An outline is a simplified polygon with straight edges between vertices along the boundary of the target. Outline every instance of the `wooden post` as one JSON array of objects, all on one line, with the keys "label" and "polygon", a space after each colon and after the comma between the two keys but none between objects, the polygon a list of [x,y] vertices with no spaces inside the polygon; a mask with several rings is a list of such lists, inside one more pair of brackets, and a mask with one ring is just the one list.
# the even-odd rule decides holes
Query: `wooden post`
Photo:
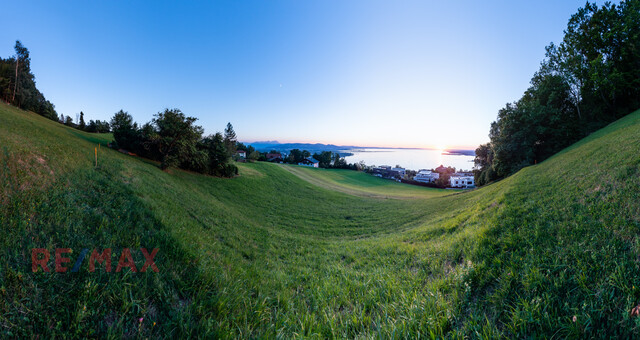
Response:
[{"label": "wooden post", "polygon": [[97,168],[97,148],[94,148],[95,154],[95,165]]}]

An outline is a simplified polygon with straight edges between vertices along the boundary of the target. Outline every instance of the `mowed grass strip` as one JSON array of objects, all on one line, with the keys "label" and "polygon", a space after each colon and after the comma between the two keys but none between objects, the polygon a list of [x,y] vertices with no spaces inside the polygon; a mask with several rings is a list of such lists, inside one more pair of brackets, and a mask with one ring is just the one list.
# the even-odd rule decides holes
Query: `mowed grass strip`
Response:
[{"label": "mowed grass strip", "polygon": [[[263,163],[240,165],[240,176],[232,179],[215,178],[172,169],[163,173],[153,163],[103,148],[98,169],[93,166],[94,143],[109,140],[111,136],[86,134],[0,103],[0,180],[4,202],[0,208],[3,265],[0,269],[0,331],[4,336],[111,337],[319,337],[476,337],[637,337],[639,320],[629,313],[640,301],[638,257],[640,170],[640,111],[596,133],[553,158],[485,188],[459,193],[401,185],[354,172],[328,171]],[[31,247],[60,248],[78,248],[160,247],[157,262],[161,273],[88,273],[86,261],[78,274],[31,273],[30,252]]]},{"label": "mowed grass strip", "polygon": [[460,190],[447,190],[402,184],[391,180],[379,178],[362,172],[340,169],[323,169],[292,165],[287,165],[283,164],[282,167],[302,179],[320,187],[333,191],[337,191],[353,195],[365,197],[406,199],[411,198],[428,198],[444,196]]}]

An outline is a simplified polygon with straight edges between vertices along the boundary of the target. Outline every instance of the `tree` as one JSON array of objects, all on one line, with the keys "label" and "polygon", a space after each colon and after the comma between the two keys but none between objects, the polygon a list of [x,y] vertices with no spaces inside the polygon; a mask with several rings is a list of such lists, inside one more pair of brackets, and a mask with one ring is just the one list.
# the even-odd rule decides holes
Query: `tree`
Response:
[{"label": "tree", "polygon": [[259,159],[261,155],[259,151],[253,150],[252,153],[251,151],[247,157],[249,161],[253,162]]},{"label": "tree", "polygon": [[153,136],[153,141],[160,155],[161,169],[166,169],[171,166],[176,166],[196,152],[198,142],[201,138],[203,131],[202,127],[195,125],[196,118],[186,116],[178,109],[166,110],[156,114],[153,122],[157,134]]},{"label": "tree", "polygon": [[307,150],[302,151],[298,149],[292,149],[287,157],[287,163],[296,164],[300,163],[304,159],[310,156],[310,154]]},{"label": "tree", "polygon": [[439,187],[444,188],[449,186],[450,184],[450,173],[444,173],[440,174],[439,178],[435,180],[435,184]]},{"label": "tree", "polygon": [[14,48],[16,52],[15,65],[15,69],[14,88],[11,102],[15,104],[15,98],[18,91],[18,86],[20,79],[20,75],[24,73],[30,73],[30,58],[28,49],[22,45],[22,43],[18,40],[17,40]]},{"label": "tree", "polygon": [[230,163],[230,158],[226,149],[224,139],[221,133],[216,133],[205,138],[201,141],[200,145],[206,152],[208,156],[208,173],[212,175],[230,177],[236,174],[238,170],[236,166]]},{"label": "tree", "polygon": [[[137,147],[138,135],[137,131],[138,129],[137,124],[133,121],[133,117],[127,112],[121,110],[114,114],[110,124],[117,147],[133,151]],[[99,124],[97,123],[98,127],[99,130]]]},{"label": "tree", "polygon": [[224,143],[229,157],[233,157],[234,154],[235,156],[236,151],[236,147],[237,139],[236,134],[231,123],[229,122],[226,127],[224,131]]},{"label": "tree", "polygon": [[539,70],[533,77],[529,88],[517,102],[508,104],[498,112],[498,118],[490,125],[490,144],[480,146],[476,151],[476,180],[479,185],[510,175],[523,167],[541,162],[588,134],[640,107],[640,1],[623,1],[618,5],[607,3],[600,7],[594,4],[588,3],[570,18],[561,44],[550,44],[546,49],[546,56]]},{"label": "tree", "polygon": [[85,130],[86,126],[84,119],[84,114],[81,110],[80,115],[78,126],[78,128],[82,130]]},{"label": "tree", "polygon": [[67,115],[65,118],[64,124],[68,126],[73,126],[73,119],[69,116]]},{"label": "tree", "polygon": [[[0,97],[9,103],[22,109],[32,111],[52,120],[59,120],[59,116],[55,111],[55,106],[45,98],[43,94],[35,87],[35,78],[30,69],[30,55],[28,50],[20,41],[16,41],[14,48],[16,53],[13,57],[5,59],[0,58]],[[64,117],[61,122],[64,123]]]},{"label": "tree", "polygon": [[93,133],[97,132],[97,126],[95,121],[91,120],[90,120],[86,127],[86,131],[89,132]]},{"label": "tree", "polygon": [[108,133],[111,131],[109,122],[97,120],[96,122],[97,126],[97,132],[102,133]]},{"label": "tree", "polygon": [[492,167],[494,155],[493,154],[493,150],[490,143],[486,143],[479,146],[475,151],[475,155],[474,164],[476,168],[474,171],[474,176],[476,185],[480,186],[486,184],[495,179],[495,172]]},{"label": "tree", "polygon": [[320,153],[314,153],[313,157],[319,162],[319,167],[323,168],[327,168],[331,167],[332,156],[332,152],[328,151],[324,151]]}]

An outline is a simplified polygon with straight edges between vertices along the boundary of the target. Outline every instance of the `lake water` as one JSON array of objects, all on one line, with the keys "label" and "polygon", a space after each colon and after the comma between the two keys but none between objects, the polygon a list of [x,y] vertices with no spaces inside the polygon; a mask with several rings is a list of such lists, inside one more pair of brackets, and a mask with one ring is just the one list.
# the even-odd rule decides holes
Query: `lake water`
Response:
[{"label": "lake water", "polygon": [[458,170],[472,170],[474,157],[465,155],[450,155],[444,154],[439,150],[413,149],[366,149],[360,149],[344,150],[354,154],[351,156],[346,156],[345,159],[348,163],[356,163],[360,161],[364,161],[366,165],[374,165],[379,166],[384,165],[388,165],[393,167],[398,164],[404,168],[413,170],[426,169],[432,169],[441,165],[454,167]]}]

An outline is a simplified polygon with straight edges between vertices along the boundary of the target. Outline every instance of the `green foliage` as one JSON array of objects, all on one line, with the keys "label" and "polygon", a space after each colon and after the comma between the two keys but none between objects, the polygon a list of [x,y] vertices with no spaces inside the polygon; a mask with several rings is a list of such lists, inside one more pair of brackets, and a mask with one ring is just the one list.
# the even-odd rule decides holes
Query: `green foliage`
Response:
[{"label": "green foliage", "polygon": [[476,174],[477,184],[481,185],[514,173],[523,167],[540,162],[592,132],[640,107],[640,15],[640,1],[628,0],[616,5],[607,3],[601,7],[588,3],[570,18],[562,43],[558,45],[551,44],[546,50],[546,58],[531,82],[531,86],[519,101],[508,105],[499,111],[497,120],[491,125],[490,138],[491,158],[486,158],[484,147],[479,148],[476,160],[480,168]]},{"label": "green foliage", "polygon": [[235,154],[237,149],[236,147],[237,141],[237,137],[235,132],[231,123],[229,122],[226,127],[224,131],[224,142],[228,155],[228,157],[233,157]]},{"label": "green foliage", "polygon": [[[320,169],[321,168],[348,169],[353,170],[357,170],[359,169],[357,164],[353,164],[347,163],[344,158],[340,157],[339,153],[334,153],[330,151],[321,151],[323,152],[312,154],[314,159],[318,160]],[[295,164],[300,163],[298,162],[290,161],[289,163]],[[293,159],[296,160],[296,155],[294,155]],[[304,156],[304,151],[303,153],[301,156]],[[309,156],[303,157],[305,158]]]},{"label": "green foliage", "polygon": [[328,168],[333,164],[331,164],[333,160],[332,153],[333,152],[328,151],[324,151],[320,153],[314,153],[312,157],[318,160],[320,168]]},{"label": "green foliage", "polygon": [[117,147],[129,150],[136,150],[138,147],[138,140],[139,138],[137,129],[138,129],[137,123],[133,122],[133,117],[127,112],[121,110],[115,113],[110,122],[110,125]]},{"label": "green foliage", "polygon": [[237,167],[230,163],[230,159],[229,154],[226,148],[224,139],[221,133],[217,133],[204,138],[201,142],[200,148],[204,150],[208,157],[208,164],[207,173],[216,176],[230,177],[236,175],[238,171]]},{"label": "green foliage", "polygon": [[306,158],[310,156],[310,153],[306,150],[305,150],[294,149],[289,152],[289,154],[286,159],[287,163],[293,164],[297,164],[301,162]]},{"label": "green foliage", "polygon": [[52,103],[45,99],[44,95],[36,88],[35,81],[35,76],[31,73],[30,66],[30,55],[28,49],[17,40],[14,48],[16,53],[15,57],[4,59],[0,58],[0,97],[6,102],[23,109],[32,111],[37,113],[52,120],[57,120],[58,116]]},{"label": "green foliage", "polygon": [[201,138],[203,131],[202,127],[195,125],[196,118],[185,116],[180,110],[176,109],[171,110],[168,109],[155,115],[153,122],[156,133],[150,137],[150,142],[155,145],[158,151],[162,169],[166,169],[170,166],[176,166],[181,163],[188,160],[195,163],[199,163],[203,159],[196,148],[198,142]]},{"label": "green foliage", "polygon": [[86,128],[86,124],[84,118],[84,114],[81,110],[79,119],[78,128],[81,130],[85,130]]},{"label": "green foliage", "polygon": [[111,121],[114,139],[113,147],[123,148],[139,155],[160,162],[161,169],[166,169],[171,166],[216,176],[231,177],[238,174],[238,169],[231,161],[225,141],[220,133],[202,138],[203,129],[195,124],[196,118],[188,117],[178,109],[166,110],[155,115],[153,121],[138,128],[131,115],[121,110],[115,114]]},{"label": "green foliage", "polygon": [[110,125],[107,121],[103,121],[97,120],[96,121],[90,120],[89,124],[86,126],[85,131],[95,133],[107,133],[111,131]]}]

